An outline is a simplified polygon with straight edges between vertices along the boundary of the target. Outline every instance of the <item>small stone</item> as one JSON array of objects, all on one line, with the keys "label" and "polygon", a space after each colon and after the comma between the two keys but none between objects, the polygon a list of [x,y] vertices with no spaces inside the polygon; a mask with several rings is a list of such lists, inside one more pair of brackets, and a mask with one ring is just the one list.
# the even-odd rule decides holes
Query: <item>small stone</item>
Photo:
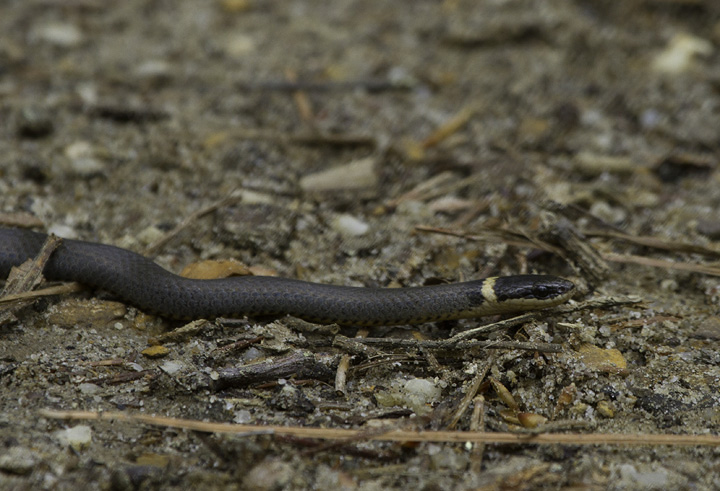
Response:
[{"label": "small stone", "polygon": [[136,462],[137,464],[147,466],[160,467],[164,468],[170,463],[170,459],[167,455],[163,455],[154,453],[146,453],[137,457]]},{"label": "small stone", "polygon": [[65,154],[69,161],[71,170],[81,176],[89,176],[95,174],[101,173],[105,167],[102,162],[95,157],[95,153],[92,147],[88,142],[82,141],[78,141],[71,144],[65,148]]},{"label": "small stone", "polygon": [[615,410],[613,406],[609,401],[602,400],[597,403],[596,408],[597,412],[601,415],[607,418],[614,418]]},{"label": "small stone", "polygon": [[77,451],[81,450],[88,447],[92,440],[92,429],[86,425],[77,425],[77,426],[54,432],[54,436],[61,444],[68,445]]},{"label": "small stone", "polygon": [[278,459],[267,459],[251,469],[245,475],[243,482],[243,488],[261,491],[288,488],[295,471],[292,464]]},{"label": "small stone", "polygon": [[615,349],[603,349],[587,343],[580,346],[575,353],[575,358],[582,362],[590,371],[594,371],[615,374],[623,374],[627,373],[627,362],[619,350]]},{"label": "small stone", "polygon": [[598,201],[593,203],[590,209],[590,213],[595,216],[609,223],[621,223],[625,221],[627,217],[627,213],[622,207],[613,207],[605,201]]},{"label": "small stone", "polygon": [[249,424],[253,422],[253,417],[249,410],[245,409],[241,409],[234,412],[233,422],[237,424]]},{"label": "small stone", "polygon": [[697,232],[713,240],[720,240],[720,220],[700,220],[697,225]]},{"label": "small stone", "polygon": [[335,167],[305,176],[300,181],[300,186],[304,191],[311,192],[374,189],[378,184],[378,178],[375,172],[375,158],[370,157],[354,161],[348,164]]},{"label": "small stone", "polygon": [[32,32],[33,37],[60,47],[69,48],[79,45],[83,41],[83,36],[79,28],[72,24],[66,23],[49,23],[35,28]]},{"label": "small stone", "polygon": [[606,173],[625,175],[629,174],[637,169],[632,159],[626,156],[600,155],[588,152],[579,152],[574,159],[574,167],[576,171],[588,177],[595,177],[601,174]]},{"label": "small stone", "polygon": [[657,55],[653,62],[652,66],[656,71],[669,74],[678,74],[687,70],[691,67],[694,59],[699,55],[706,56],[710,56],[713,51],[713,46],[710,41],[684,33],[681,33],[674,36],[663,51]]},{"label": "small stone", "polygon": [[367,233],[370,227],[367,223],[356,218],[348,214],[342,214],[333,219],[333,228],[343,236],[351,236],[349,237],[361,236]]},{"label": "small stone", "polygon": [[54,129],[53,122],[49,113],[43,109],[32,107],[28,107],[23,109],[17,119],[16,128],[17,133],[20,137],[29,138],[41,138],[50,135]]},{"label": "small stone", "polygon": [[616,480],[614,488],[619,489],[646,489],[650,490],[661,489],[670,489],[669,473],[666,468],[648,464],[642,464],[638,463],[637,466],[630,464],[621,464],[619,467],[619,479]]},{"label": "small stone", "polygon": [[720,340],[720,318],[713,316],[704,320],[696,327],[692,324],[688,326],[695,331],[690,334],[690,337],[697,339],[702,339],[715,341]]},{"label": "small stone", "polygon": [[165,236],[165,232],[154,226],[148,226],[136,234],[135,237],[139,242],[147,246],[156,242],[160,240]]},{"label": "small stone", "polygon": [[399,403],[411,409],[418,415],[426,415],[432,411],[430,404],[438,399],[441,394],[441,390],[433,380],[420,378],[416,378],[407,381],[404,385],[400,393]]},{"label": "small stone", "polygon": [[147,60],[139,65],[136,69],[135,72],[138,77],[150,80],[160,81],[169,79],[171,74],[171,64],[164,60]]},{"label": "small stone", "polygon": [[228,37],[225,42],[225,51],[229,56],[237,58],[251,54],[256,48],[256,43],[253,37],[241,33],[237,33]]},{"label": "small stone", "polygon": [[253,2],[250,0],[220,0],[219,4],[224,11],[230,13],[237,13],[244,12],[248,10],[253,6]]},{"label": "small stone", "polygon": [[517,414],[517,418],[519,422],[523,427],[528,428],[536,428],[546,423],[548,418],[538,414],[532,413],[521,412]]},{"label": "small stone", "polygon": [[185,365],[177,361],[170,360],[163,362],[160,368],[164,372],[169,375],[175,375],[181,372],[185,369]]},{"label": "small stone", "polygon": [[78,388],[80,392],[86,395],[93,395],[99,392],[101,388],[98,385],[90,383],[82,383],[78,385]]},{"label": "small stone", "polygon": [[152,346],[143,350],[143,351],[140,353],[149,358],[160,358],[168,355],[170,351],[169,349],[161,345]]},{"label": "small stone", "polygon": [[29,474],[40,461],[40,457],[33,451],[25,447],[15,446],[5,449],[0,453],[0,470],[11,474],[24,475]]}]

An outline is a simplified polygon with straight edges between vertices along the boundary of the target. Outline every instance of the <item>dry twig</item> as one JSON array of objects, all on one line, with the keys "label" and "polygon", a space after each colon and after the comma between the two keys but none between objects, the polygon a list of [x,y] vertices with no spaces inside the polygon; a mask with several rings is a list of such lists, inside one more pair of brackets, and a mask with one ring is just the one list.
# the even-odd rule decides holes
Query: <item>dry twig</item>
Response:
[{"label": "dry twig", "polygon": [[[720,435],[644,434],[577,433],[557,434],[528,434],[450,431],[424,431],[402,430],[393,427],[384,433],[367,436],[368,440],[377,441],[464,443],[468,442],[481,443],[592,445],[646,445],[699,446],[720,446]],[[360,430],[269,425],[251,425],[220,423],[119,412],[68,411],[45,409],[38,412],[39,416],[51,419],[70,420],[88,420],[145,424],[167,428],[174,428],[224,434],[243,434],[248,435],[269,434],[324,439],[354,439],[367,435],[366,431]]]}]

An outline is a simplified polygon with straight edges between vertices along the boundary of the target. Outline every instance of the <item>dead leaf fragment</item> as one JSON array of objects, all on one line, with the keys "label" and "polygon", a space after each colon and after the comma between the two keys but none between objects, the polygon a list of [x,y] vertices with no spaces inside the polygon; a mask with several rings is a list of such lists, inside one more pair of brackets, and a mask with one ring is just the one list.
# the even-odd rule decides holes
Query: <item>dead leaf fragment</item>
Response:
[{"label": "dead leaf fragment", "polygon": [[186,266],[182,271],[180,275],[187,278],[198,279],[213,279],[224,278],[232,276],[243,276],[252,274],[249,268],[241,262],[234,259],[229,259],[225,260],[209,260],[192,263]]},{"label": "dead leaf fragment", "polygon": [[586,366],[589,370],[594,371],[612,374],[627,374],[627,363],[621,352],[616,349],[603,349],[588,343],[579,346],[574,356]]},{"label": "dead leaf fragment", "polygon": [[152,346],[145,349],[140,353],[149,358],[160,358],[165,356],[169,354],[170,350],[162,345],[155,345],[157,346]]},{"label": "dead leaf fragment", "polygon": [[79,326],[107,326],[124,318],[127,312],[127,307],[123,304],[119,302],[99,300],[97,299],[71,299],[63,302],[57,306],[55,310],[48,315],[48,323],[63,328],[73,328]]}]

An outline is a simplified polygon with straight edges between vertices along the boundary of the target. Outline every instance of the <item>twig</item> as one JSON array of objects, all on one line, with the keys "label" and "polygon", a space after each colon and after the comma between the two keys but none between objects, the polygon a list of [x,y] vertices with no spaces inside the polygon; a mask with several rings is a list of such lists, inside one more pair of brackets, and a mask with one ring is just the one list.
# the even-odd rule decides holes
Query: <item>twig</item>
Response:
[{"label": "twig", "polygon": [[357,340],[358,343],[393,348],[413,348],[420,349],[424,348],[441,349],[467,349],[474,348],[497,349],[517,349],[553,353],[558,353],[563,351],[562,345],[549,343],[518,342],[512,341],[480,341],[430,340],[422,341],[402,339],[380,338],[366,338]]},{"label": "twig", "polygon": [[633,255],[623,255],[611,253],[606,253],[602,255],[606,260],[614,262],[635,264],[657,268],[678,270],[698,273],[716,276],[720,276],[720,267],[689,263],[683,263],[672,261],[663,260]]},{"label": "twig", "polygon": [[336,371],[335,380],[335,391],[338,396],[345,396],[345,389],[347,377],[347,372],[350,364],[351,356],[346,354],[342,356],[339,363]]},{"label": "twig", "polygon": [[0,298],[0,305],[10,304],[16,302],[28,301],[37,299],[42,297],[53,296],[78,292],[85,289],[80,283],[72,282],[59,285],[48,287],[38,290],[29,291],[13,294],[5,295]]},{"label": "twig", "polygon": [[[311,104],[306,92],[301,89],[299,89],[295,91],[294,90],[292,95],[301,119],[315,129],[315,119]],[[288,68],[285,71],[285,76],[289,83],[297,83],[297,74],[295,70]]]},{"label": "twig", "polygon": [[182,342],[201,333],[203,331],[211,326],[210,322],[204,319],[200,319],[188,323],[169,332],[161,334],[156,337],[152,337],[148,339],[148,344],[153,345],[160,345],[169,342]]},{"label": "twig", "polygon": [[517,326],[536,319],[542,315],[542,312],[530,312],[518,316],[464,331],[461,332],[448,339],[448,341],[456,342],[460,341],[501,330]]},{"label": "twig", "polygon": [[215,211],[220,208],[233,204],[242,200],[242,196],[231,194],[217,201],[206,207],[196,211],[185,218],[175,227],[161,238],[150,245],[145,249],[145,254],[149,256],[153,256],[172,239],[198,219]]},{"label": "twig", "polygon": [[239,87],[244,90],[274,91],[287,92],[305,91],[310,92],[353,91],[360,89],[370,92],[393,91],[406,91],[412,88],[409,84],[401,83],[388,80],[374,79],[376,80],[358,80],[342,81],[320,82],[294,81],[270,81],[247,83],[249,82],[239,82]]},{"label": "twig", "polygon": [[293,376],[297,378],[305,378],[321,380],[332,380],[334,370],[330,365],[332,360],[319,357],[312,353],[304,351],[297,351],[289,355],[281,358],[270,358],[260,362],[238,367],[232,367],[221,370],[211,385],[213,389],[218,390],[229,387],[245,386],[270,381],[276,381],[280,378],[287,378]]},{"label": "twig", "polygon": [[369,358],[378,356],[382,356],[382,352],[374,347],[365,345],[357,341],[357,339],[349,338],[343,335],[338,334],[333,339],[332,346],[343,350],[354,355],[361,355]]},{"label": "twig", "polygon": [[465,125],[475,113],[477,108],[473,106],[466,106],[455,115],[445,122],[434,131],[424,140],[421,143],[422,148],[427,149],[435,146],[453,134]]},{"label": "twig", "polygon": [[[485,425],[485,398],[481,395],[473,399],[474,407],[473,412],[471,416],[469,428],[471,432],[483,432]],[[485,447],[484,443],[479,442],[474,444],[470,458],[471,458],[471,471],[477,473],[481,471],[484,451]]]},{"label": "twig", "polygon": [[[54,251],[61,243],[62,239],[54,235],[49,235],[45,241],[41,249],[35,258],[27,260],[18,267],[13,267],[0,296],[5,299],[4,305],[0,311],[0,324],[3,324],[14,319],[13,312],[26,305],[37,298],[37,295],[21,295],[31,290],[42,282],[42,273],[47,262]],[[9,300],[5,297],[10,296]]]},{"label": "twig", "polygon": [[670,241],[655,237],[649,236],[635,236],[616,231],[609,231],[592,230],[583,232],[586,236],[609,238],[621,240],[645,247],[689,254],[696,254],[714,257],[720,257],[720,251],[695,244],[675,241]]},{"label": "twig", "polygon": [[447,430],[453,430],[456,428],[457,424],[468,408],[475,397],[482,383],[485,378],[490,367],[493,363],[493,359],[488,359],[483,363],[481,368],[477,368],[477,373],[468,386],[462,399],[451,419],[447,426]]},{"label": "twig", "polygon": [[244,349],[249,346],[255,344],[262,342],[264,338],[259,336],[253,338],[240,340],[217,348],[212,351],[212,354],[226,354],[234,351],[238,351]]},{"label": "twig", "polygon": [[557,248],[556,253],[575,269],[582,278],[592,284],[601,283],[610,273],[610,267],[602,256],[569,220],[550,211],[544,211],[541,216],[542,224],[538,239]]},{"label": "twig", "polygon": [[[469,442],[486,443],[587,445],[657,445],[690,446],[720,446],[720,435],[644,434],[614,434],[610,433],[572,434],[547,434],[531,435],[507,433],[448,431],[423,431],[401,430],[393,428],[385,433],[370,436],[368,440],[381,441],[401,441],[463,443]],[[44,409],[37,412],[39,416],[51,419],[72,420],[88,420],[145,424],[168,428],[175,428],[225,434],[262,434],[287,435],[300,437],[324,439],[354,439],[367,433],[361,430],[305,427],[270,425],[250,425],[207,422],[203,421],[119,412],[63,411]]]},{"label": "twig", "polygon": [[419,232],[434,233],[453,236],[479,242],[495,242],[500,241],[509,245],[520,247],[525,247],[536,248],[550,252],[555,252],[556,248],[548,244],[531,240],[522,234],[517,232],[506,230],[485,230],[479,233],[471,234],[461,231],[438,227],[418,225],[414,229]]}]

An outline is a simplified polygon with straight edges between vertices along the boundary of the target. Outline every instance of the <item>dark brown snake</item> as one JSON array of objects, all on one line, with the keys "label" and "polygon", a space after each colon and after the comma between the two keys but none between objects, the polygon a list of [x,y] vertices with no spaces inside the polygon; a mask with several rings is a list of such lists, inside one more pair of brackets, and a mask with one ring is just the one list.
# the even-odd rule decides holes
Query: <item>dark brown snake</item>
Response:
[{"label": "dark brown snake", "polygon": [[[55,281],[75,281],[91,287],[108,291],[142,310],[171,318],[182,319],[270,315],[276,316],[289,315],[316,322],[363,326],[412,324],[540,309],[564,303],[574,292],[574,283],[562,278],[544,275],[519,275],[440,285],[402,288],[366,288],[328,285],[275,277],[248,276],[209,280],[189,279],[170,273],[149,259],[128,250],[108,245],[68,239],[63,239],[46,264],[44,274],[47,279]],[[47,237],[45,234],[19,229],[0,228],[0,278],[6,278],[11,268],[37,255]]]}]

